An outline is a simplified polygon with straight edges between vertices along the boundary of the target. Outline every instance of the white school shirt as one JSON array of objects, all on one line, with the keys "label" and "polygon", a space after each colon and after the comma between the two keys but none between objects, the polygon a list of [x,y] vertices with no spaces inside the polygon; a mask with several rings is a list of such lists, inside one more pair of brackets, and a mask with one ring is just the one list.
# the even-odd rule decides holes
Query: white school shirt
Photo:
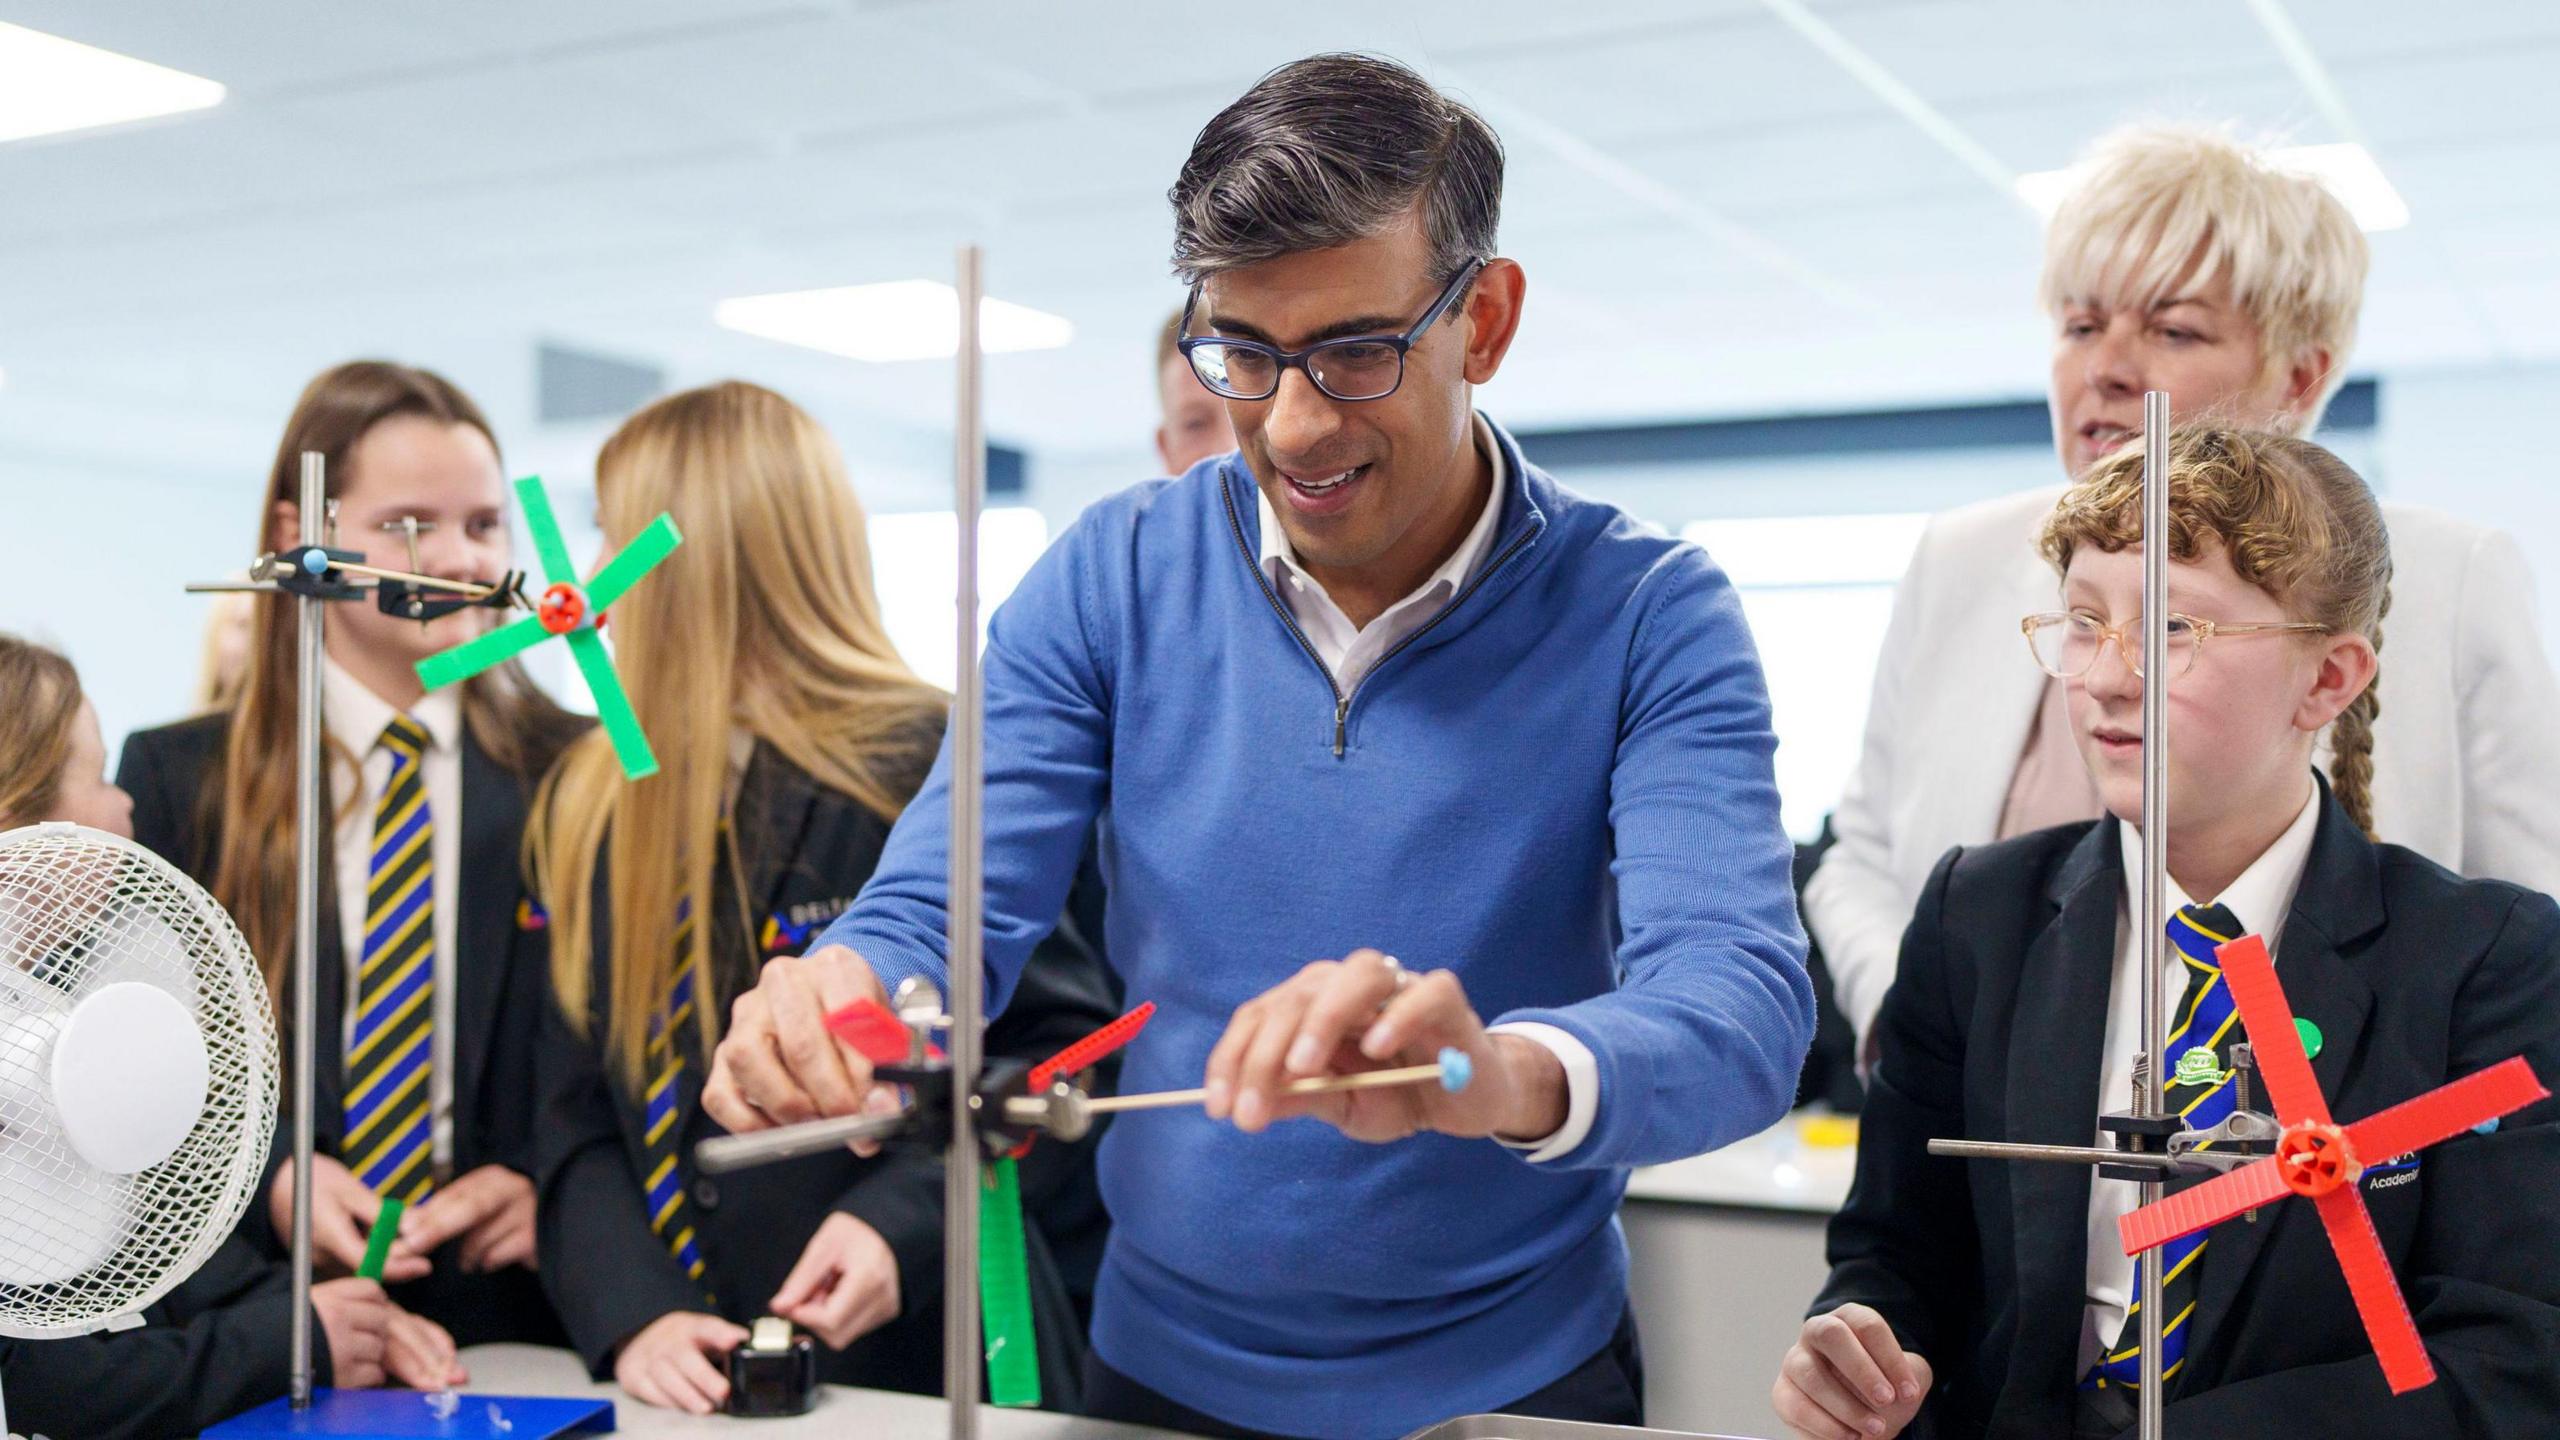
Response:
[{"label": "white school shirt", "polygon": [[[430,1098],[433,1121],[431,1163],[439,1178],[449,1176],[452,1163],[457,933],[460,834],[462,721],[457,690],[431,691],[407,712],[427,733],[430,741],[420,763],[431,825],[433,975]],[[343,765],[329,766],[340,816],[333,841],[344,972],[340,1054],[353,1044],[376,807],[390,779],[391,755],[378,741],[398,712],[331,660],[324,659],[323,711],[327,731],[358,757],[360,774],[352,783]]]},{"label": "white school shirt", "polygon": [[[1382,657],[1442,613],[1483,563],[1495,539],[1502,502],[1511,481],[1505,457],[1486,420],[1478,414],[1472,427],[1477,451],[1488,459],[1491,475],[1486,504],[1460,545],[1418,588],[1363,627],[1353,625],[1322,585],[1299,565],[1268,496],[1258,496],[1262,568],[1343,697],[1349,698]],[[1539,1163],[1569,1154],[1587,1138],[1595,1118],[1599,1082],[1595,1057],[1581,1040],[1558,1027],[1529,1021],[1493,1026],[1490,1033],[1511,1033],[1535,1041],[1554,1054],[1564,1069],[1568,1091],[1566,1121],[1556,1133],[1535,1142],[1501,1142]]]},{"label": "white school shirt", "polygon": [[[2117,1222],[2140,1200],[2136,1184],[2094,1177],[2086,1240],[2084,1323],[2076,1375],[2084,1375],[2109,1346],[2119,1350],[2131,1300],[2133,1259],[2123,1253]],[[2140,1044],[2140,963],[2133,916],[2142,860],[2141,838],[2135,826],[2117,820],[2124,881],[2117,927],[2117,951],[2102,1052],[2101,1113],[2128,1112],[2132,1107],[2131,1065]],[[2216,899],[2236,916],[2246,932],[2262,937],[2271,957],[2275,954],[2323,813],[2317,784],[2294,822]],[[2167,1004],[2174,1012],[2185,992],[2184,966],[2173,943],[2164,958]],[[2173,879],[2168,882],[2166,915],[2193,903]],[[2101,1132],[2095,1144],[2112,1149],[2114,1138]]]}]

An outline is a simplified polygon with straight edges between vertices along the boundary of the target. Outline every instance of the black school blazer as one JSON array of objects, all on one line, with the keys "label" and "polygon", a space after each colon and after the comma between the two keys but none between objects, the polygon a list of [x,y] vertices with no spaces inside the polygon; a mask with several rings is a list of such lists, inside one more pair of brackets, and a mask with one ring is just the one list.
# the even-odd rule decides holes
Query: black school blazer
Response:
[{"label": "black school blazer", "polygon": [[[624,1340],[671,1311],[714,1311],[743,1324],[760,1315],[823,1220],[840,1210],[866,1222],[888,1242],[899,1267],[902,1315],[838,1353],[820,1349],[822,1379],[832,1382],[940,1394],[943,1184],[939,1154],[898,1148],[868,1160],[843,1150],[710,1178],[691,1171],[692,1147],[725,1131],[701,1109],[702,1057],[690,1057],[678,1090],[679,1125],[693,1224],[716,1306],[682,1272],[649,1225],[640,1182],[648,1172],[644,1100],[612,1079],[602,1049],[610,991],[608,884],[599,866],[587,1036],[575,1034],[556,1004],[546,1004],[537,1131],[543,1280],[591,1374],[606,1379]],[[747,873],[743,897],[724,853],[715,877],[712,1003],[722,1006],[751,985],[766,958],[801,953],[854,898],[875,867],[890,825],[850,797],[824,787],[769,746],[756,746],[732,807],[731,829]],[[1105,1221],[1093,1175],[1094,1136],[1073,1146],[1042,1140],[1021,1168],[1046,1405],[1072,1400],[1085,1339],[1056,1261],[1094,1250]],[[1114,990],[1099,955],[1066,926],[1038,947],[1009,1009],[988,1028],[987,1053],[1044,1059],[1113,1018]],[[939,742],[939,729],[918,736],[906,789],[921,781]]]},{"label": "black school blazer", "polygon": [[[1925,888],[1879,1021],[1881,1048],[1862,1123],[1855,1186],[1829,1231],[1830,1276],[1812,1313],[1853,1301],[1873,1306],[1934,1369],[1938,1386],[1909,1435],[2041,1437],[2071,1434],[2091,1184],[2085,1167],[1931,1158],[1931,1137],[2091,1145],[2122,887],[2118,826],[2103,820],[2047,830],[1946,856]],[[2182,1436],[2552,1437],[2560,1428],[2560,1105],[2547,1100],[2509,1117],[2490,1136],[2463,1135],[2422,1152],[2416,1170],[2366,1175],[2363,1193],[2440,1378],[2398,1399],[2390,1395],[2313,1209],[2291,1198],[2210,1232],[2184,1371],[2171,1382],[2167,1433]],[[2410,851],[2366,840],[2322,784],[2320,823],[2276,958],[2288,999],[2326,1038],[2312,1068],[2340,1121],[2351,1122],[2514,1055],[2526,1056],[2547,1084],[2560,1086],[2560,906],[2503,882],[2466,881]]]},{"label": "black school blazer", "polygon": [[[500,767],[466,730],[460,750],[462,809],[458,878],[448,892],[456,909],[453,1162],[455,1175],[491,1163],[532,1174],[534,1051],[549,981],[546,934],[518,923],[527,892],[519,855],[533,783]],[[133,796],[135,838],[210,888],[225,819],[201,801],[204,778],[222,764],[231,717],[221,712],[133,733],[123,748],[117,782]],[[532,1276],[516,1270],[485,1277],[459,1274],[457,1246],[434,1258],[438,1273],[392,1290],[401,1303],[446,1325],[463,1345],[492,1340],[557,1340],[558,1334]],[[321,887],[315,1064],[315,1147],[334,1155],[343,1124],[342,1020],[346,970],[333,868]],[[289,1088],[265,1175],[241,1231],[271,1257],[285,1253],[264,1201],[275,1171],[292,1156]]]}]

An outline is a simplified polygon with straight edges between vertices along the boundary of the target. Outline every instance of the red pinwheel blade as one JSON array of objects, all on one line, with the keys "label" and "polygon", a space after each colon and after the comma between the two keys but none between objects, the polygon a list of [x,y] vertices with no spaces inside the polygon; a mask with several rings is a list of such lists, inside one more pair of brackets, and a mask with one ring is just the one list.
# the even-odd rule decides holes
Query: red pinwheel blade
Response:
[{"label": "red pinwheel blade", "polygon": [[2359,1191],[2350,1184],[2316,1197],[2315,1203],[2378,1360],[2394,1395],[2431,1384],[2436,1375]]},{"label": "red pinwheel blade", "polygon": [[2309,1065],[2291,1011],[2261,937],[2248,934],[2216,948],[2217,959],[2245,1027],[2258,1073],[2266,1084],[2280,1124],[2333,1123],[2328,1106]]},{"label": "red pinwheel blade", "polygon": [[2119,1234],[2126,1254],[2133,1255],[2218,1223],[2251,1208],[2269,1204],[2291,1193],[2281,1177],[2273,1157],[2256,1162],[2129,1212],[2119,1218]]},{"label": "red pinwheel blade", "polygon": [[896,1015],[875,1001],[863,998],[827,1014],[825,1023],[828,1029],[838,1039],[861,1054],[874,1066],[904,1063],[909,1056],[911,1036],[907,1028]]},{"label": "red pinwheel blade", "polygon": [[1145,1027],[1155,1010],[1154,1002],[1148,1001],[1066,1048],[1033,1069],[1028,1076],[1028,1089],[1034,1094],[1047,1090],[1059,1075],[1076,1073],[1088,1068],[1130,1042]]},{"label": "red pinwheel blade", "polygon": [[2420,1149],[2546,1097],[2548,1092],[2525,1059],[2519,1056],[2452,1082],[2346,1127],[2353,1153],[2366,1163],[2376,1163]]}]

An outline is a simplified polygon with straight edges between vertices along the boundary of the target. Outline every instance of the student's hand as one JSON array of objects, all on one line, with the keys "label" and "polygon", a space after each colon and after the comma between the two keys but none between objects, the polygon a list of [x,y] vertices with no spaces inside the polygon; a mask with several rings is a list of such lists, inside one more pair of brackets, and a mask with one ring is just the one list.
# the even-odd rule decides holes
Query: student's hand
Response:
[{"label": "student's hand", "polygon": [[[729,1028],[717,1049],[701,1098],[707,1112],[732,1133],[747,1133],[785,1124],[896,1108],[895,1093],[872,1083],[870,1062],[826,1030],[826,1015],[863,997],[888,1005],[886,990],[861,956],[844,946],[829,946],[802,957],[777,957],[765,963],[758,985],[736,999]],[[860,1155],[876,1154],[878,1143],[865,1141],[850,1147]]]},{"label": "student's hand", "polygon": [[[336,1158],[315,1154],[312,1173],[312,1248],[315,1272],[325,1276],[350,1276],[356,1271],[365,1255],[369,1232],[382,1201]],[[394,1238],[382,1277],[386,1283],[402,1283],[428,1275],[432,1269],[424,1251],[401,1238]],[[290,1245],[294,1164],[289,1158],[277,1170],[269,1192],[270,1217],[278,1238]]]},{"label": "student's hand", "polygon": [[827,1217],[768,1306],[771,1314],[795,1323],[830,1348],[840,1350],[862,1336],[898,1317],[902,1304],[897,1263],[889,1246],[873,1227],[851,1215],[839,1212]]},{"label": "student's hand", "polygon": [[370,1389],[384,1384],[388,1333],[396,1309],[376,1281],[344,1278],[318,1282],[311,1288],[312,1303],[327,1341],[331,1386],[341,1389]]},{"label": "student's hand", "polygon": [[749,1336],[746,1329],[714,1315],[691,1312],[670,1312],[643,1328],[624,1343],[615,1361],[615,1380],[627,1393],[648,1404],[706,1416],[721,1411],[729,1394],[725,1355]]},{"label": "student's hand", "polygon": [[393,1305],[387,1333],[384,1366],[390,1381],[420,1391],[435,1391],[469,1384],[468,1370],[459,1363],[456,1344],[442,1325]]},{"label": "student's hand", "polygon": [[1783,1361],[1772,1392],[1773,1407],[1794,1434],[1807,1440],[1888,1440],[1909,1425],[1934,1384],[1931,1368],[1921,1355],[1903,1349],[1884,1318],[1868,1305],[1848,1304],[1806,1321]]},{"label": "student's hand", "polygon": [[457,1237],[461,1242],[460,1262],[464,1273],[486,1273],[514,1266],[535,1268],[536,1194],[530,1179],[508,1167],[492,1164],[477,1168],[436,1189],[427,1199],[403,1213],[398,1240],[420,1256],[430,1255]]},{"label": "student's hand", "polygon": [[[1313,1115],[1357,1139],[1382,1143],[1427,1130],[1465,1137],[1499,1135],[1524,1141],[1551,1134],[1565,1124],[1567,1091],[1561,1064],[1546,1047],[1513,1035],[1488,1036],[1453,972],[1407,973],[1378,951],[1363,948],[1341,961],[1318,961],[1240,1008],[1208,1059],[1206,1113],[1253,1133],[1289,1116]],[[1432,1083],[1294,1097],[1282,1093],[1291,1080],[1433,1063],[1443,1048],[1462,1050],[1473,1064],[1468,1087],[1453,1094]]]}]

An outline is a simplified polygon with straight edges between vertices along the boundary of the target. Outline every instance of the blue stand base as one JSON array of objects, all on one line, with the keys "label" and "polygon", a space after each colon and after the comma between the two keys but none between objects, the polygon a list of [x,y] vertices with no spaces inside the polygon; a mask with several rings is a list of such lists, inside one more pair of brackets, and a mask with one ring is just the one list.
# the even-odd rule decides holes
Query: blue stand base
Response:
[{"label": "blue stand base", "polygon": [[544,1440],[559,1436],[609,1433],[616,1428],[613,1403],[605,1400],[517,1397],[455,1394],[450,1418],[438,1416],[437,1396],[402,1390],[318,1391],[307,1409],[295,1411],[288,1399],[280,1399],[204,1430],[204,1440],[263,1440],[267,1437],[383,1437],[435,1437],[444,1440]]}]

